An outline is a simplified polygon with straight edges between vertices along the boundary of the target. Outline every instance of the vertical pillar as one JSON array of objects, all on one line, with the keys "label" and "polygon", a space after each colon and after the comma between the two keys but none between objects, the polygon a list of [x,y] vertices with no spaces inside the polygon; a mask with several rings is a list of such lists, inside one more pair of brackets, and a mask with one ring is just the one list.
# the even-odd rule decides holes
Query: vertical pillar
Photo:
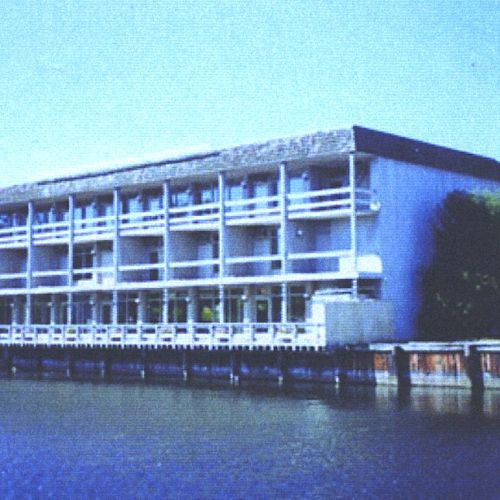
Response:
[{"label": "vertical pillar", "polygon": [[249,286],[244,286],[244,295],[245,299],[243,301],[243,322],[248,323],[252,322],[252,311],[255,307],[254,301],[255,302],[252,292],[252,288]]},{"label": "vertical pillar", "polygon": [[[119,268],[121,260],[120,229],[120,216],[121,212],[120,201],[120,190],[116,187],[113,191],[113,211],[114,219],[113,250],[113,279],[116,287],[120,280],[120,273]],[[118,322],[118,310],[119,302],[118,292],[115,288],[113,291],[112,310],[112,323],[116,325]]]},{"label": "vertical pillar", "polygon": [[114,325],[118,324],[119,316],[118,318],[119,300],[118,292],[117,290],[113,290],[112,295],[112,324]]},{"label": "vertical pillar", "polygon": [[219,247],[219,279],[222,280],[226,274],[225,269],[226,247],[226,234],[225,211],[225,176],[224,172],[219,172],[218,177],[219,205],[219,222],[218,229],[219,241],[218,239]]},{"label": "vertical pillar", "polygon": [[98,294],[94,292],[94,293],[91,294],[91,316],[92,314],[91,320],[94,325],[98,322],[98,302],[99,298]]},{"label": "vertical pillar", "polygon": [[29,326],[31,325],[31,321],[32,313],[31,315],[32,307],[32,296],[30,292],[26,296],[26,302],[25,315],[24,322],[25,326]]},{"label": "vertical pillar", "polygon": [[219,323],[225,323],[226,320],[225,315],[225,290],[223,285],[219,285],[218,289],[219,299]]},{"label": "vertical pillar", "polygon": [[237,350],[232,350],[230,354],[230,360],[231,366],[230,379],[232,386],[238,386],[240,380],[241,358],[241,351]]},{"label": "vertical pillar", "polygon": [[357,236],[356,231],[357,231],[356,208],[356,184],[355,161],[355,157],[354,153],[349,153],[349,190],[351,203],[350,204],[350,233],[351,249],[352,271],[354,275],[352,282],[352,290],[351,292],[353,297],[357,297],[358,293],[357,266]]},{"label": "vertical pillar", "polygon": [[163,245],[163,279],[166,283],[170,278],[170,265],[169,267],[171,248],[170,216],[170,185],[169,181],[165,181],[163,185],[163,210],[164,222]]},{"label": "vertical pillar", "polygon": [[182,373],[183,379],[186,383],[187,382],[191,379],[192,373],[192,368],[191,351],[189,350],[183,350],[182,353]]},{"label": "vertical pillar", "polygon": [[66,319],[66,323],[69,325],[73,324],[73,295],[70,291],[67,295],[67,304]]},{"label": "vertical pillar", "polygon": [[[289,230],[288,211],[288,179],[287,164],[283,161],[279,166],[280,202],[280,235],[279,246],[281,257],[281,274],[285,276],[288,272],[288,251],[287,247]],[[281,283],[281,322],[286,323],[288,319],[288,287],[286,283]]]},{"label": "vertical pillar", "polygon": [[55,294],[51,294],[50,311],[50,324],[54,326],[57,322],[57,295]]},{"label": "vertical pillar", "polygon": [[195,288],[188,288],[187,305],[187,323],[194,323],[196,320],[197,311],[198,307],[197,306],[198,300],[197,293]]},{"label": "vertical pillar", "polygon": [[147,307],[146,298],[146,292],[144,291],[139,291],[138,296],[138,301],[137,322],[140,323],[144,323],[146,320],[146,305]]},{"label": "vertical pillar", "polygon": [[287,163],[282,162],[279,169],[280,213],[280,230],[279,247],[281,259],[281,273],[285,275],[288,271],[288,266],[287,247],[289,227],[288,216],[288,201],[287,197],[288,193],[288,180]]},{"label": "vertical pillar", "polygon": [[120,214],[121,210],[120,203],[120,192],[118,188],[113,189],[113,202],[114,224],[113,247],[113,278],[116,285],[120,280],[119,268],[121,259],[120,252],[121,248],[120,241]]},{"label": "vertical pillar", "polygon": [[34,248],[33,241],[34,206],[35,205],[31,201],[28,203],[27,230],[27,246],[26,269],[26,287],[27,291],[25,315],[24,322],[27,327],[31,324],[32,311],[32,298],[31,293],[33,273]]},{"label": "vertical pillar", "polygon": [[281,286],[281,322],[283,323],[287,323],[288,321],[288,312],[289,292],[287,283],[282,283]]},{"label": "vertical pillar", "polygon": [[313,286],[311,282],[307,282],[305,286],[305,320],[306,322],[311,321],[313,320],[312,315],[312,302],[311,298],[313,293]]},{"label": "vertical pillar", "polygon": [[168,305],[169,295],[168,290],[169,289],[165,288],[162,291],[162,323],[166,324],[167,322],[168,324]]},{"label": "vertical pillar", "polygon": [[[170,215],[170,183],[167,179],[163,185],[163,216],[164,220],[163,243],[163,280],[166,284],[171,278],[170,273],[171,247]],[[168,323],[168,288],[164,287],[162,291],[162,323]]]},{"label": "vertical pillar", "polygon": [[67,280],[67,285],[71,287],[73,284],[73,277],[74,255],[74,205],[75,207],[74,195],[69,195],[68,202],[68,252],[67,273],[68,271]]}]

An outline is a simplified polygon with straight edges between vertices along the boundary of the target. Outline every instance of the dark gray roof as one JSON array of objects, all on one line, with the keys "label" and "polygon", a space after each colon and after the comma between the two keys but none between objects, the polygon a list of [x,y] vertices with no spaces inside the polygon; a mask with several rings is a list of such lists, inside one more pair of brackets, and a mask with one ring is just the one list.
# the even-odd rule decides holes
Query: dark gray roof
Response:
[{"label": "dark gray roof", "polygon": [[164,180],[213,173],[223,170],[228,171],[254,167],[287,161],[302,161],[344,155],[353,152],[370,154],[407,162],[432,166],[476,176],[500,180],[499,162],[495,160],[357,126],[351,128],[320,132],[291,138],[272,140],[262,143],[245,145],[192,155],[127,165],[116,168],[85,173],[8,187],[0,190],[0,204],[24,203],[30,200],[61,197],[73,193],[93,192],[134,185],[146,185],[160,182]]}]

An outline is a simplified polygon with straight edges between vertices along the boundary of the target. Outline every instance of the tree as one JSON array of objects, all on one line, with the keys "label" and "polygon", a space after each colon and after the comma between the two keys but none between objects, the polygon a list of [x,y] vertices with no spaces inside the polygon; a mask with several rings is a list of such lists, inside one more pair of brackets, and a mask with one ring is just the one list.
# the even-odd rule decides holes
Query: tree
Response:
[{"label": "tree", "polygon": [[472,194],[461,191],[454,191],[448,195],[443,204],[438,210],[437,222],[434,227],[434,255],[431,264],[423,273],[422,286],[422,304],[419,317],[420,338],[427,340],[453,340],[492,336],[498,337],[500,332],[500,194],[488,192],[477,194]]}]

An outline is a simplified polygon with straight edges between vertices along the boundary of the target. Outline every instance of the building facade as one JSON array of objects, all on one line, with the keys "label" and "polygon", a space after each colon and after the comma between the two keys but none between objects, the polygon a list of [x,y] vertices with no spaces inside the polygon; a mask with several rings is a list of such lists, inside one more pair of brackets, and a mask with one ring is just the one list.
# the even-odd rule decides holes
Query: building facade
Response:
[{"label": "building facade", "polygon": [[[0,189],[0,336],[21,342],[143,343],[209,347],[240,346],[319,348],[343,340],[335,337],[335,320],[315,317],[314,301],[383,302],[393,309],[395,339],[414,339],[419,287],[419,273],[432,253],[432,219],[436,206],[453,189],[499,189],[500,172],[496,161],[358,127],[351,128],[159,161]],[[386,323],[371,328],[371,340],[393,338]]]}]

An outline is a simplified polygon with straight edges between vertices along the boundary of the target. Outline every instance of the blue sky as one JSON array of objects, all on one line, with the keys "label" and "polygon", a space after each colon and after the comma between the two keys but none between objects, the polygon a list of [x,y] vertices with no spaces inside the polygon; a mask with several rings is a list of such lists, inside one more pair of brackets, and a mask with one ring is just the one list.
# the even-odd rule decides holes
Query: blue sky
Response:
[{"label": "blue sky", "polygon": [[0,152],[1,186],[93,168],[130,159],[208,149],[347,126],[354,123],[500,159],[500,2],[495,0],[346,1],[326,0],[181,1],[73,0],[5,0],[0,8]]}]

